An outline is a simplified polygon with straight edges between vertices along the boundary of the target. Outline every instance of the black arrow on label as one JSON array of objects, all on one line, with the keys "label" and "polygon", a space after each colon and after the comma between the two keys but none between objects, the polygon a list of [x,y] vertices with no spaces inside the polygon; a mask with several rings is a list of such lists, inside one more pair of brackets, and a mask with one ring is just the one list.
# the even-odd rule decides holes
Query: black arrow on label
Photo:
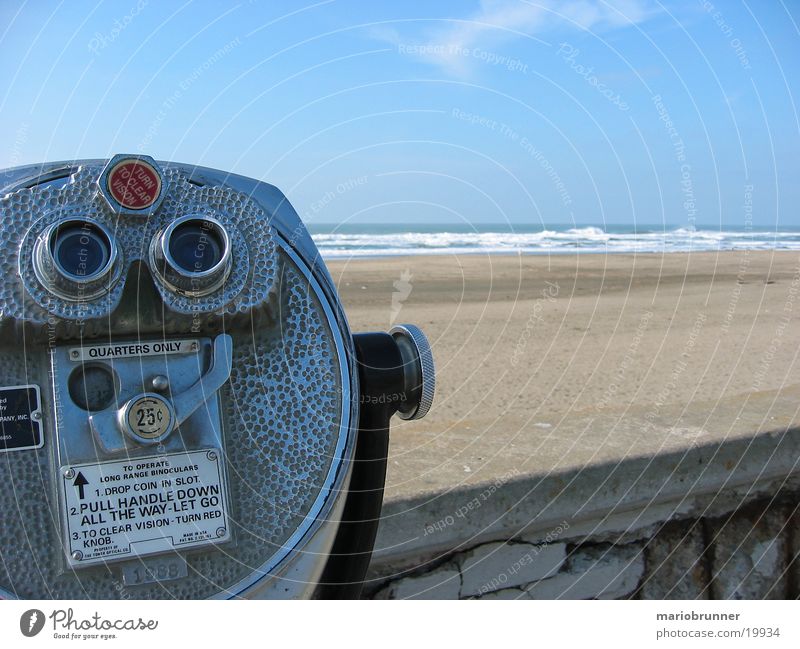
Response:
[{"label": "black arrow on label", "polygon": [[85,477],[80,471],[74,480],[73,485],[77,487],[79,495],[79,499],[84,500],[84,486],[90,483],[88,481]]}]

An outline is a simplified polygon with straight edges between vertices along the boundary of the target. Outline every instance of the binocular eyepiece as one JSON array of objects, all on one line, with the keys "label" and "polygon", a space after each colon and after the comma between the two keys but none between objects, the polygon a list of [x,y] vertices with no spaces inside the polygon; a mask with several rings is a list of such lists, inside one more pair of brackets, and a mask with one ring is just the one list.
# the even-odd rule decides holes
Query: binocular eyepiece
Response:
[{"label": "binocular eyepiece", "polygon": [[185,295],[198,296],[206,295],[215,291],[225,282],[231,269],[231,250],[230,239],[224,226],[211,216],[201,217],[189,215],[177,219],[164,228],[153,241],[150,250],[150,263],[164,283],[172,289]]},{"label": "binocular eyepiece", "polygon": [[75,218],[67,218],[50,224],[35,238],[33,258],[33,269],[40,284],[58,297],[72,301],[97,298],[106,292],[106,287],[111,285],[113,280],[118,279],[120,268],[118,251],[112,236],[104,226],[94,220]]},{"label": "binocular eyepiece", "polygon": [[386,333],[351,334],[335,287],[308,232],[282,193],[271,185],[221,171],[153,160],[145,155],[118,155],[107,161],[90,160],[0,170],[0,454],[0,480],[14,488],[0,491],[3,520],[0,530],[0,596],[26,598],[357,597],[371,554],[383,494],[390,418],[417,419],[426,415],[433,401],[435,379],[432,354],[426,336],[414,325],[401,325]]}]

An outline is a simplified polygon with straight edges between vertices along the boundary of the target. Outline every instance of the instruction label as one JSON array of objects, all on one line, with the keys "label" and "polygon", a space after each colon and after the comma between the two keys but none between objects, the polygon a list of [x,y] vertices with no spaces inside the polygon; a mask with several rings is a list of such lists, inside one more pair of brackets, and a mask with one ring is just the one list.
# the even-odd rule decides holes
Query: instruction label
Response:
[{"label": "instruction label", "polygon": [[81,567],[103,562],[197,547],[229,540],[228,507],[219,449],[213,449],[109,462],[63,466],[61,471],[66,541],[65,548],[70,566]]}]

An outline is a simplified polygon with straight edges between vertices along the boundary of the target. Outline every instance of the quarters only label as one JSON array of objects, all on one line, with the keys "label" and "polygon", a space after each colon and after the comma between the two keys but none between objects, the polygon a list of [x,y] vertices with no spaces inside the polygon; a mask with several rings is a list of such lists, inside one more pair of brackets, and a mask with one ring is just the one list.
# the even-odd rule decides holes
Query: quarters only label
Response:
[{"label": "quarters only label", "polygon": [[185,354],[197,352],[199,348],[199,342],[195,339],[188,340],[174,340],[149,342],[129,342],[95,345],[69,348],[69,358],[73,361],[83,361],[145,356],[153,356],[177,354]]},{"label": "quarters only label", "polygon": [[227,541],[230,537],[227,521],[227,503],[219,451],[214,449],[100,463],[65,466],[61,468],[61,483],[65,513],[66,555],[71,566],[76,567],[92,565],[97,563],[190,548]]},{"label": "quarters only label", "polygon": [[29,449],[42,448],[44,441],[42,430],[39,387],[35,385],[24,385],[20,386],[0,387],[0,452],[19,451]]}]

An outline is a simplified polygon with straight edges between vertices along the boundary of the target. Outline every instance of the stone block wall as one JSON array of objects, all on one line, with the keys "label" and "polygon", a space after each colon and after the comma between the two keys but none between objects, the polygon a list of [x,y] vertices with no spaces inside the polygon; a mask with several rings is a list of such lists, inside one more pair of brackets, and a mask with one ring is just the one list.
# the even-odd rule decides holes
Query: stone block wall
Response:
[{"label": "stone block wall", "polygon": [[707,507],[688,515],[667,515],[654,521],[652,516],[628,512],[627,516],[571,524],[566,520],[544,534],[539,533],[484,543],[447,555],[392,576],[375,579],[364,593],[366,597],[389,599],[629,599],[779,599],[800,597],[800,492],[795,491],[760,498],[739,508]]}]

